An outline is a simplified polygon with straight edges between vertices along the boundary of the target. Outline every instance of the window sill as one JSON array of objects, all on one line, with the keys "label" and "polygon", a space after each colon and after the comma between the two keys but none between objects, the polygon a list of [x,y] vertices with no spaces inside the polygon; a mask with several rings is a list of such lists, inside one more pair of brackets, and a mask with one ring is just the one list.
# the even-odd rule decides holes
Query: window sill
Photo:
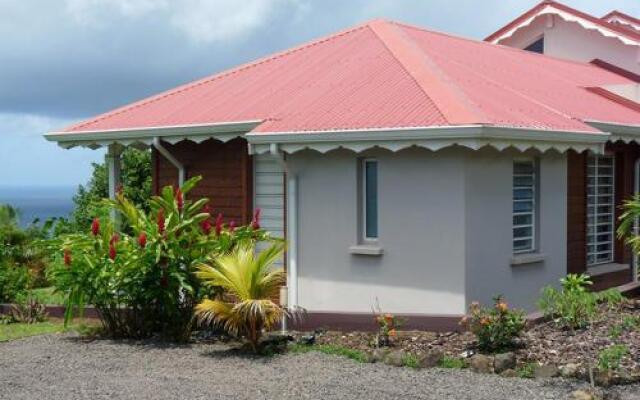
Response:
[{"label": "window sill", "polygon": [[376,245],[354,245],[349,247],[349,253],[356,255],[379,256],[383,255],[383,248]]},{"label": "window sill", "polygon": [[627,270],[631,267],[627,264],[610,263],[603,264],[587,267],[587,274],[591,276],[597,276],[620,271]]},{"label": "window sill", "polygon": [[518,266],[539,263],[544,262],[546,255],[539,253],[525,253],[521,254],[517,254],[512,257],[510,262],[511,266]]}]

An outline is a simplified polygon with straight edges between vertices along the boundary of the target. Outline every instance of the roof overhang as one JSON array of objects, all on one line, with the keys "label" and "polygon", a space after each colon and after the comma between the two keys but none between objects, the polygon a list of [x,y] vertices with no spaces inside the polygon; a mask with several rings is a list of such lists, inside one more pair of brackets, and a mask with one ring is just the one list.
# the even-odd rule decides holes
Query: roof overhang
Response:
[{"label": "roof overhang", "polygon": [[189,140],[199,143],[208,139],[215,139],[225,142],[237,137],[241,137],[261,124],[263,120],[251,120],[247,121],[226,122],[207,124],[154,127],[144,127],[128,129],[98,130],[74,132],[52,132],[44,135],[47,140],[56,142],[63,148],[70,148],[78,146],[87,147],[94,149],[112,144],[121,144],[127,146],[147,147],[151,145],[156,137],[173,144],[183,140]]},{"label": "roof overhang", "polygon": [[476,125],[449,127],[414,127],[387,129],[341,130],[331,131],[293,132],[264,133],[256,132],[246,135],[252,154],[262,154],[277,151],[292,153],[307,149],[315,150],[323,153],[337,149],[346,149],[359,152],[374,148],[383,148],[394,152],[411,147],[420,147],[435,151],[455,145],[477,150],[488,145],[502,151],[510,147],[523,151],[532,149],[544,152],[548,150],[563,152],[571,149],[580,152],[587,150],[600,153],[604,150],[604,145],[609,139],[609,134],[596,132],[556,131],[522,128]]},{"label": "roof overhang", "polygon": [[600,121],[584,121],[589,125],[610,135],[609,141],[613,142],[620,141],[627,143],[633,142],[640,143],[640,125],[631,125],[612,122]]},{"label": "roof overhang", "polygon": [[516,19],[514,24],[506,29],[502,32],[499,31],[491,35],[485,40],[497,44],[504,40],[513,36],[515,32],[532,24],[534,20],[543,15],[555,15],[568,22],[575,22],[585,29],[596,31],[606,37],[614,38],[626,45],[640,46],[640,41],[621,33],[607,27],[605,23],[598,23],[575,13],[570,11],[561,9],[558,4],[549,3],[533,9],[524,15],[520,20]]}]

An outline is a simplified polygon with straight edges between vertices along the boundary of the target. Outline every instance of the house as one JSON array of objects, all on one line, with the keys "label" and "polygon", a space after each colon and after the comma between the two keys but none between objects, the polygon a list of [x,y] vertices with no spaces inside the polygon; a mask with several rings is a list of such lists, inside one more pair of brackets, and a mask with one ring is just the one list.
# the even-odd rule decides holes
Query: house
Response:
[{"label": "house", "polygon": [[209,197],[213,206],[231,219],[247,222],[254,207],[263,209],[264,227],[287,238],[288,304],[307,309],[306,326],[370,327],[372,306],[378,302],[384,310],[408,317],[407,327],[455,328],[470,301],[490,302],[493,295],[503,293],[512,305],[531,310],[541,288],[570,272],[587,271],[597,276],[600,287],[631,281],[631,252],[614,236],[618,204],[636,191],[639,149],[635,142],[640,134],[640,105],[609,89],[637,85],[632,76],[592,63],[570,61],[513,48],[434,32],[396,22],[375,20],[281,53],[199,80],[46,135],[64,147],[107,147],[112,196],[119,177],[118,157],[124,146],[152,147],[155,189],[200,174],[204,178],[195,195]]}]

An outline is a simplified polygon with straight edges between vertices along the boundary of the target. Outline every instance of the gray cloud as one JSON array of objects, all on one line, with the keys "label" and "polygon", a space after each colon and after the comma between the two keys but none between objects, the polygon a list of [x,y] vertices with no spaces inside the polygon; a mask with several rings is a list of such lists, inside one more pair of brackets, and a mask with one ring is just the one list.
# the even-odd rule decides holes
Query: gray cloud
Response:
[{"label": "gray cloud", "polygon": [[[33,132],[40,128],[52,129],[175,86],[374,18],[383,17],[469,37],[482,38],[535,4],[536,0],[243,0],[67,0],[52,1],[31,0],[0,0],[0,178],[0,182],[9,178],[4,163],[19,163],[18,158],[24,156],[7,130]],[[567,0],[569,5],[600,16],[614,7],[640,16],[640,3],[628,0]],[[30,147],[42,160],[53,154],[77,161],[84,159],[88,168],[89,161],[95,159],[95,153],[77,150],[53,153],[48,142]],[[43,172],[53,179],[64,176],[62,164]],[[28,178],[36,173],[26,166],[17,172]],[[32,136],[22,140],[43,141],[40,137]],[[34,117],[48,124],[33,125]],[[15,169],[10,178],[15,179]],[[11,147],[15,152],[5,151]]]}]

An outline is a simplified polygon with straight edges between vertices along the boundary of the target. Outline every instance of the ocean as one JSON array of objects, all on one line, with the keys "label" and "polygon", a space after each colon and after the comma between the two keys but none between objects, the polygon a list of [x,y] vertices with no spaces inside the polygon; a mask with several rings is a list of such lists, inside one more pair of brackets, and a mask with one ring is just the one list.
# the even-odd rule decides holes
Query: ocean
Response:
[{"label": "ocean", "polygon": [[0,186],[0,204],[9,204],[18,209],[20,214],[20,226],[26,226],[30,224],[38,218],[41,222],[53,217],[68,217],[73,208],[73,203],[72,199],[77,190],[77,187],[64,186],[56,187],[29,187],[7,186]]}]

